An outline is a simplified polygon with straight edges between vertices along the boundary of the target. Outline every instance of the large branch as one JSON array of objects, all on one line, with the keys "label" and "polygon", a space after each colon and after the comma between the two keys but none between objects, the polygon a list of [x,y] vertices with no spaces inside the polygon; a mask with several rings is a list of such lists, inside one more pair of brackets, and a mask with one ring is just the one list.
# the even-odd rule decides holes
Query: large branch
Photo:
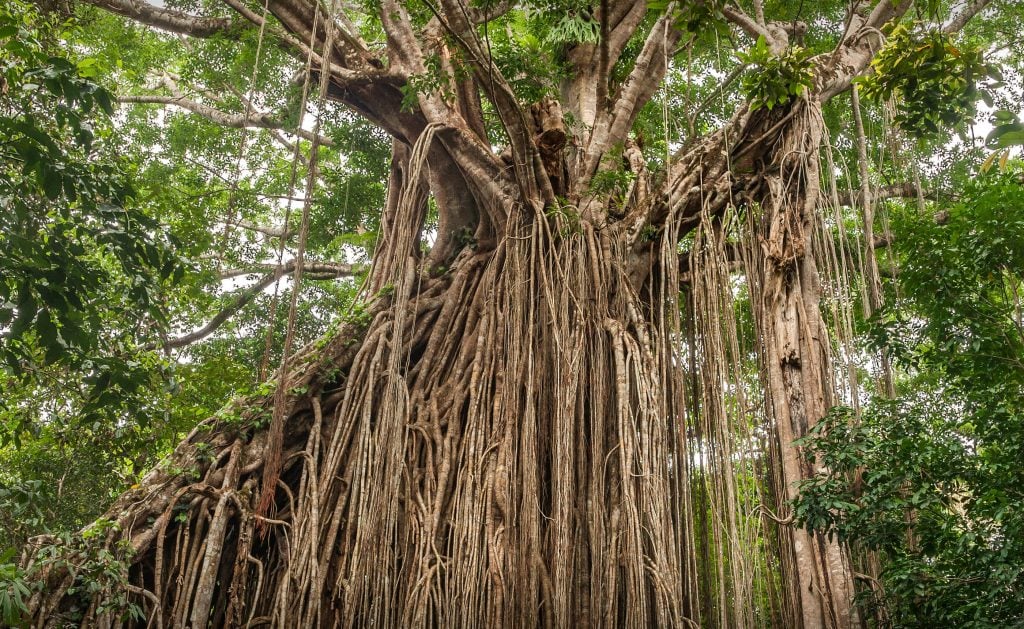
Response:
[{"label": "large branch", "polygon": [[602,2],[597,17],[601,22],[602,32],[600,46],[588,42],[578,43],[565,50],[563,60],[568,69],[567,77],[561,86],[562,104],[583,126],[592,127],[599,110],[607,109],[608,103],[601,99],[611,89],[608,85],[608,76],[620,58],[626,46],[647,14],[647,0],[608,0]]},{"label": "large branch", "polygon": [[[431,121],[415,106],[411,112],[406,106],[405,97],[407,74],[393,70],[387,70],[358,37],[353,22],[340,13],[331,16],[330,28],[335,30],[334,44],[325,51],[327,24],[321,4],[303,0],[267,0],[265,7],[278,23],[272,23],[242,0],[222,0],[246,21],[265,28],[268,36],[275,38],[298,60],[311,59],[313,68],[311,80],[318,81],[322,72],[329,73],[328,98],[341,103],[394,137],[409,145],[414,142],[428,122],[437,121],[448,123],[438,137],[449,145],[450,161],[456,162],[467,182],[473,184],[476,191],[498,199],[502,180],[506,179],[501,162],[471,130],[462,128],[444,112],[436,112]],[[210,36],[212,27],[231,28],[242,22],[225,18],[200,18],[130,0],[85,0],[101,7],[127,16],[141,23],[163,28],[176,27],[177,31],[187,35]],[[147,95],[123,97],[123,102],[147,102],[179,106],[218,123],[235,127],[250,126],[269,129],[280,142],[280,131],[292,132],[271,117],[261,114],[243,116],[224,112],[172,91],[172,97]],[[488,11],[491,16],[514,7],[515,3],[503,2]],[[298,136],[312,141],[312,133],[299,129]],[[488,12],[472,11],[477,19],[486,19]],[[322,145],[331,145],[330,138],[318,138]],[[476,142],[469,141],[467,136],[473,136]]]},{"label": "large branch", "polygon": [[673,19],[667,14],[657,21],[648,36],[630,74],[622,85],[612,108],[612,116],[608,141],[615,143],[624,139],[644,104],[651,98],[660,85],[668,68],[668,56],[680,39],[682,32],[674,23]]},{"label": "large branch", "polygon": [[[355,33],[355,28],[343,13],[334,14],[331,19],[335,35],[331,50],[325,50],[327,28],[321,8],[323,4],[315,4],[305,0],[267,0],[266,7],[280,25],[266,24],[269,31],[280,38],[300,61],[311,60],[313,68],[311,80],[316,83],[324,71],[329,75],[328,98],[345,105],[392,136],[411,144],[426,122],[420,112],[406,110],[403,100],[406,78],[397,72],[385,70],[382,61],[372,54]],[[263,17],[250,9],[240,0],[222,0],[256,25],[264,23]]]},{"label": "large branch", "polygon": [[611,71],[619,60],[627,44],[642,22],[647,12],[647,0],[631,0],[612,2],[606,0],[602,5],[602,10],[599,15],[602,25],[602,32],[599,53],[598,106],[602,108],[609,104],[603,100],[608,94]]},{"label": "large branch", "polygon": [[[171,349],[175,349],[183,347],[208,337],[255,298],[261,292],[276,281],[295,270],[296,262],[293,260],[279,266],[268,267],[264,265],[259,266],[273,269],[261,278],[256,284],[240,292],[230,304],[215,315],[206,325],[188,334],[167,341],[164,346]],[[354,265],[306,262],[303,267],[306,278],[317,280],[332,279],[357,275],[362,270]],[[239,272],[239,275],[248,274]]]},{"label": "large branch", "polygon": [[950,34],[960,31],[972,18],[989,4],[991,0],[972,0],[966,7],[947,24],[943,28],[943,32]]},{"label": "large branch", "polygon": [[773,37],[765,25],[750,17],[737,6],[724,5],[721,10],[722,14],[726,19],[737,26],[748,35],[755,40],[759,37],[763,36],[770,45],[773,41]]},{"label": "large branch", "polygon": [[238,24],[230,17],[210,17],[193,15],[177,10],[146,3],[139,0],[84,0],[85,2],[142,23],[164,30],[194,37],[205,38],[220,34],[232,32]]},{"label": "large branch", "polygon": [[[879,200],[901,198],[912,199],[918,197],[918,191],[915,182],[903,182],[895,184],[887,185],[871,190],[870,197]],[[840,205],[854,207],[862,205],[864,201],[862,193],[848,190],[839,194],[838,198]],[[924,191],[923,198],[929,200],[938,200],[938,195],[930,191]]]},{"label": "large branch", "polygon": [[[722,129],[676,155],[667,167],[665,177],[649,208],[638,208],[627,224],[630,230],[641,229],[647,220],[658,224],[671,214],[682,224],[693,226],[699,219],[699,212],[713,202],[715,207],[722,207],[747,183],[743,177],[731,171],[730,160],[722,158],[725,152],[734,160],[744,155],[757,145],[766,142],[784,127],[791,116],[785,116],[772,124],[766,131],[760,130],[749,107],[740,107]],[[853,79],[865,70],[882,44],[878,32],[881,27],[902,17],[912,4],[912,0],[881,0],[865,18],[858,10],[867,6],[867,2],[858,2],[851,14],[849,26],[834,52],[820,55],[812,60],[816,69],[814,80],[815,89],[810,96],[823,103],[849,87]],[[755,137],[745,130],[748,126],[757,132]]]},{"label": "large branch", "polygon": [[807,24],[797,19],[790,21],[765,21],[763,7],[760,3],[755,3],[755,17],[751,17],[738,6],[726,5],[722,7],[722,13],[726,20],[737,26],[745,33],[753,39],[763,37],[772,53],[777,55],[783,53],[789,46],[791,37],[801,36],[807,31]]},{"label": "large branch", "polygon": [[[357,275],[365,270],[361,265],[339,263],[304,261],[304,276],[308,279],[332,279]],[[224,270],[217,274],[219,279],[228,279],[262,273],[272,275],[278,272],[283,276],[294,271],[295,260],[280,265],[269,262],[254,264],[239,268]]]},{"label": "large branch", "polygon": [[427,2],[441,26],[451,35],[463,50],[477,83],[494,106],[500,121],[509,138],[513,153],[513,169],[524,200],[542,200],[546,203],[555,202],[554,193],[544,170],[540,154],[534,143],[531,122],[507,80],[496,66],[475,31],[475,25],[461,4],[461,0],[440,0],[440,9]]},{"label": "large branch", "polygon": [[[284,123],[265,113],[253,112],[248,115],[227,113],[181,95],[129,95],[117,97],[117,102],[124,103],[173,105],[194,113],[222,126],[233,128],[259,128],[271,130],[281,130],[309,141],[313,141],[316,136],[307,130],[302,128],[287,127]],[[319,144],[326,146],[334,146],[333,140],[325,136],[319,136]]]},{"label": "large branch", "polygon": [[[300,0],[277,0],[267,3],[268,10],[277,17],[280,24],[270,23],[240,0],[222,0],[225,4],[253,25],[266,27],[268,33],[296,58],[302,60],[310,56],[317,68],[328,68],[336,84],[361,84],[390,81],[394,78],[377,71],[381,64],[371,56],[364,44],[346,31],[342,39],[347,45],[351,64],[338,63],[333,54],[322,54],[315,50],[323,38],[311,37],[312,30],[313,6]],[[235,34],[244,22],[233,18],[198,16],[136,0],[82,0],[85,2],[131,19],[140,23],[183,35],[203,38],[221,34]]]},{"label": "large branch", "polygon": [[643,47],[629,75],[620,88],[610,111],[599,113],[587,147],[582,170],[578,177],[582,186],[587,186],[591,178],[598,170],[601,160],[609,148],[624,142],[643,105],[651,98],[661,84],[668,67],[666,57],[680,39],[682,33],[675,25],[670,10],[660,17],[649,32]]},{"label": "large branch", "polygon": [[[380,61],[371,54],[365,44],[350,30],[351,26],[349,20],[341,19],[338,14],[329,15],[334,35],[331,50],[324,50],[328,26],[320,4],[303,0],[267,0],[267,9],[291,35],[295,37],[307,49],[319,50],[320,59],[313,60],[323,67],[335,66],[339,69],[356,72],[372,70],[381,66]],[[224,0],[233,6],[238,4],[238,0]],[[332,75],[336,71],[332,67]]]},{"label": "large branch", "polygon": [[[419,109],[410,120],[408,133],[394,136],[408,146],[412,146],[428,123],[440,126],[436,136],[440,141],[431,147],[430,161],[432,174],[437,165],[453,185],[463,181],[482,207],[490,214],[497,224],[504,224],[502,215],[507,213],[507,208],[496,207],[504,200],[510,199],[510,185],[512,180],[505,171],[504,166],[456,108],[450,105],[437,89],[417,93]],[[381,21],[388,38],[390,62],[395,71],[413,76],[426,74],[425,54],[418,41],[410,19],[403,5],[395,0],[385,0],[381,5]],[[456,206],[439,207],[439,213],[451,212]],[[367,103],[367,108],[376,109],[382,104],[377,102],[375,107]],[[466,204],[460,204],[458,209],[465,211]],[[440,21],[436,18],[432,21],[440,28]]]},{"label": "large branch", "polygon": [[882,0],[872,10],[866,19],[855,12],[851,15],[850,22],[842,39],[836,49],[827,55],[819,55],[815,60],[818,66],[814,83],[819,86],[818,99],[823,103],[850,87],[854,79],[866,70],[882,44],[881,28],[887,24],[901,18],[912,5],[913,0],[900,0],[895,4],[890,0]]},{"label": "large branch", "polygon": [[[364,118],[380,127],[395,139],[411,147],[426,127],[428,121],[443,124],[436,137],[442,140],[432,145],[429,160],[430,171],[444,177],[455,188],[463,182],[466,193],[476,196],[482,207],[489,201],[499,205],[514,198],[511,180],[505,171],[504,166],[458,113],[433,100],[427,102],[429,112],[425,113],[421,108],[411,111],[403,107],[403,94],[398,85],[381,84],[341,87],[332,84],[331,98],[348,106]],[[488,211],[495,213],[499,208],[489,206]],[[436,109],[430,110],[431,103],[438,105]],[[439,212],[446,212],[447,208],[439,207]],[[444,111],[451,114],[445,118]]]},{"label": "large branch", "polygon": [[610,66],[614,66],[618,61],[628,42],[641,24],[648,9],[646,0],[619,0],[610,2],[608,21],[609,32],[608,37],[608,53]]},{"label": "large branch", "polygon": [[[295,231],[287,229],[287,226],[282,225],[278,226],[265,226],[252,223],[244,220],[239,219],[231,222],[230,225],[268,236],[274,238],[289,237],[293,235]],[[279,195],[278,198],[283,198],[292,201],[305,201],[305,199],[287,195]]]}]

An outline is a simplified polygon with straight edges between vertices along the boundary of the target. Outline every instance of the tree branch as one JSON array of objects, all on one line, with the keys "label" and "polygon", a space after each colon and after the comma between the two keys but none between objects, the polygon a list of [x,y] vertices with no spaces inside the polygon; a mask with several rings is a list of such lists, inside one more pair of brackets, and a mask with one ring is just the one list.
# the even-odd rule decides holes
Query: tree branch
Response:
[{"label": "tree branch", "polygon": [[972,0],[964,9],[963,11],[956,16],[947,24],[942,28],[943,32],[947,34],[952,34],[961,30],[972,18],[989,4],[991,0]]},{"label": "tree branch", "polygon": [[882,0],[865,19],[854,11],[850,18],[850,23],[842,40],[833,53],[816,57],[818,68],[815,84],[820,86],[817,96],[818,100],[823,103],[849,88],[853,79],[865,71],[881,45],[880,36],[869,36],[873,33],[878,34],[884,25],[903,16],[912,4],[912,0],[899,0],[898,5],[888,0]]},{"label": "tree branch", "polygon": [[[893,184],[880,187],[871,191],[871,198],[876,199],[903,198],[913,199],[918,196],[916,185],[912,182],[903,182],[901,183]],[[844,206],[855,207],[859,206],[863,204],[863,199],[861,193],[850,190],[847,190],[839,195],[839,203]],[[938,195],[931,191],[926,191],[923,196],[926,200],[938,200]]]},{"label": "tree branch", "polygon": [[913,3],[913,0],[900,0],[895,4],[890,0],[882,0],[874,8],[863,25],[868,28],[879,29],[891,20],[901,17],[910,7]]},{"label": "tree branch", "polygon": [[[164,346],[171,349],[181,348],[208,337],[255,298],[258,294],[283,276],[294,271],[297,263],[293,260],[279,266],[273,265],[259,265],[264,268],[273,269],[261,278],[256,284],[240,292],[230,304],[219,312],[203,327],[188,334],[167,341]],[[315,263],[305,262],[303,268],[307,279],[323,280],[354,276],[361,270],[351,265],[343,264]],[[251,273],[251,271],[229,276],[234,277]],[[158,345],[152,344],[148,349],[154,349]]]},{"label": "tree branch", "polygon": [[[304,277],[308,278],[312,276],[316,279],[332,279],[340,277],[349,277],[357,275],[365,270],[364,266],[341,263],[303,261]],[[279,269],[283,276],[294,271],[294,260],[280,265],[268,262],[250,265],[240,268],[223,270],[218,274],[218,278],[222,280],[261,273],[268,274],[275,274]]]},{"label": "tree branch", "polygon": [[607,9],[608,17],[604,18],[604,6],[598,16],[601,20],[603,29],[607,29],[607,37],[603,32],[599,47],[592,43],[577,43],[564,51],[563,60],[568,70],[568,76],[561,82],[562,106],[573,115],[582,126],[593,127],[599,110],[604,111],[609,105],[606,99],[602,100],[597,91],[600,84],[609,85],[608,79],[598,77],[597,64],[601,55],[607,53],[607,68],[614,68],[626,46],[647,14],[647,0],[609,0]]},{"label": "tree branch", "polygon": [[[231,222],[231,225],[237,227],[275,238],[287,238],[294,234],[293,230],[288,230],[285,225],[277,226],[263,226],[239,219]],[[290,200],[303,200],[296,197],[286,197]]]},{"label": "tree branch", "polygon": [[[430,161],[432,175],[436,170],[454,186],[464,181],[470,195],[476,195],[480,203],[462,203],[448,207],[439,207],[439,213],[445,214],[454,211],[464,214],[468,209],[477,214],[478,207],[484,207],[496,220],[503,211],[495,206],[498,201],[508,197],[505,186],[512,183],[500,162],[484,139],[479,137],[462,115],[445,101],[437,91],[417,93],[419,112],[406,134],[394,136],[410,148],[428,123],[440,124],[436,142],[431,146]],[[385,0],[381,5],[381,20],[389,41],[390,63],[402,72],[412,75],[426,74],[424,54],[417,40],[407,13],[402,5],[394,0]],[[425,29],[428,33],[441,27],[435,11],[435,16]],[[456,195],[468,201],[465,194]],[[442,216],[443,222],[447,223],[447,216]]]},{"label": "tree branch", "polygon": [[495,108],[512,146],[514,171],[524,200],[530,202],[539,200],[551,204],[556,198],[541,161],[541,156],[534,143],[531,123],[508,82],[483,48],[469,16],[460,4],[462,0],[440,0],[443,13],[427,2],[439,22],[455,39],[464,50],[476,80]]},{"label": "tree branch", "polygon": [[626,2],[616,2],[610,9],[610,31],[608,35],[608,48],[609,66],[613,67],[619,59],[628,42],[642,22],[647,12],[647,5],[646,0],[630,0]]},{"label": "tree branch", "polygon": [[612,141],[621,140],[632,125],[641,108],[658,88],[667,70],[667,53],[674,49],[683,32],[676,28],[670,15],[666,13],[653,26],[629,75],[620,88],[612,110],[611,130],[609,136]]},{"label": "tree branch", "polygon": [[757,23],[763,26],[766,26],[765,14],[764,13],[763,0],[753,0],[753,4],[754,8],[755,16]]},{"label": "tree branch", "polygon": [[498,2],[490,3],[485,3],[486,7],[480,7],[466,6],[466,12],[468,17],[473,24],[479,25],[504,15],[517,5],[513,0],[499,0]]},{"label": "tree branch", "polygon": [[[259,128],[271,130],[281,130],[309,141],[313,141],[315,136],[310,132],[301,128],[286,128],[285,124],[264,113],[254,112],[247,116],[243,114],[230,114],[191,99],[179,94],[170,96],[160,95],[129,95],[117,97],[117,102],[131,104],[150,104],[173,105],[189,111],[220,125],[232,128]],[[334,146],[333,140],[325,136],[319,136],[319,143],[324,146]]]},{"label": "tree branch", "polygon": [[599,168],[602,158],[608,147],[624,141],[642,107],[655,93],[667,70],[667,51],[672,50],[681,36],[681,31],[673,25],[673,19],[669,10],[658,19],[649,33],[631,72],[620,88],[611,110],[607,113],[600,111],[587,148],[582,171],[579,178],[580,184],[585,187]]},{"label": "tree branch", "polygon": [[721,10],[726,20],[734,24],[755,40],[762,35],[770,46],[774,41],[773,37],[766,27],[753,19],[744,12],[738,6],[724,5]]},{"label": "tree branch", "polygon": [[172,32],[195,37],[206,38],[219,34],[230,33],[239,25],[233,19],[226,17],[209,17],[193,15],[173,9],[158,6],[137,0],[84,0],[85,2],[141,23]]}]

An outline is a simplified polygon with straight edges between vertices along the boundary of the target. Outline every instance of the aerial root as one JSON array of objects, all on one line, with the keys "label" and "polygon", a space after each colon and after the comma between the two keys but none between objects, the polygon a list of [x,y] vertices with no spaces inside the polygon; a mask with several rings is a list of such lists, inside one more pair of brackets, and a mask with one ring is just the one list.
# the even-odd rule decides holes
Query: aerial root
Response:
[{"label": "aerial root", "polygon": [[[271,508],[264,517],[254,513],[267,445],[263,430],[213,423],[173,460],[181,467],[199,463],[197,442],[216,443],[197,480],[183,481],[180,474],[153,475],[136,502],[121,503],[121,537],[138,543],[128,574],[133,596],[151,622],[166,626],[242,624],[376,626],[557,626],[583,619],[596,626],[678,626],[701,616],[693,546],[698,538],[690,493],[690,461],[681,421],[687,411],[682,363],[673,345],[680,337],[679,314],[670,314],[678,284],[675,246],[663,244],[642,283],[618,262],[628,245],[620,237],[557,221],[525,220],[495,251],[464,251],[443,279],[423,281],[409,257],[386,264],[394,291],[390,307],[373,310],[360,342],[350,347],[333,340],[321,349],[334,355],[330,360],[308,351],[297,356],[289,387],[310,387],[291,407],[280,454],[282,465]],[[68,604],[67,599],[51,589],[48,604]],[[256,422],[266,404],[245,411]]]}]

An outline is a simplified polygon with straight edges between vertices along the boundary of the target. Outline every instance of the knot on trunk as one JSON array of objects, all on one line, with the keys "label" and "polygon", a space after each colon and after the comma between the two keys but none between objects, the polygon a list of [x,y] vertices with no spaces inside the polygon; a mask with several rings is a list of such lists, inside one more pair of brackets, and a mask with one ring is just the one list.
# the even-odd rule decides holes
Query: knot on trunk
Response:
[{"label": "knot on trunk", "polygon": [[547,175],[556,194],[563,194],[564,170],[564,162],[562,151],[568,141],[561,106],[556,100],[546,98],[530,106],[533,119],[535,135],[534,142],[538,149]]}]

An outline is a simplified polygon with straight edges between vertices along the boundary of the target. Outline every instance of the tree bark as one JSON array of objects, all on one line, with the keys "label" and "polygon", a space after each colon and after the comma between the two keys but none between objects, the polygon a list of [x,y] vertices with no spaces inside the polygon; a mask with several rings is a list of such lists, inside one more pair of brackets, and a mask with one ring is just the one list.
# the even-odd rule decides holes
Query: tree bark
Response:
[{"label": "tree bark", "polygon": [[[760,216],[755,216],[752,245],[759,250],[751,283],[756,323],[762,342],[766,395],[777,436],[779,503],[796,499],[799,482],[814,475],[815,463],[806,459],[794,444],[836,404],[827,328],[821,316],[821,284],[811,237],[819,219],[816,212],[819,196],[819,152],[824,124],[818,103],[810,100],[794,106],[795,120],[781,135],[773,161],[776,166],[766,177]],[[851,627],[858,624],[852,606],[854,591],[849,557],[840,544],[791,525],[781,531],[792,558],[783,565],[792,600],[798,604],[800,625],[806,629],[829,627]]]}]

